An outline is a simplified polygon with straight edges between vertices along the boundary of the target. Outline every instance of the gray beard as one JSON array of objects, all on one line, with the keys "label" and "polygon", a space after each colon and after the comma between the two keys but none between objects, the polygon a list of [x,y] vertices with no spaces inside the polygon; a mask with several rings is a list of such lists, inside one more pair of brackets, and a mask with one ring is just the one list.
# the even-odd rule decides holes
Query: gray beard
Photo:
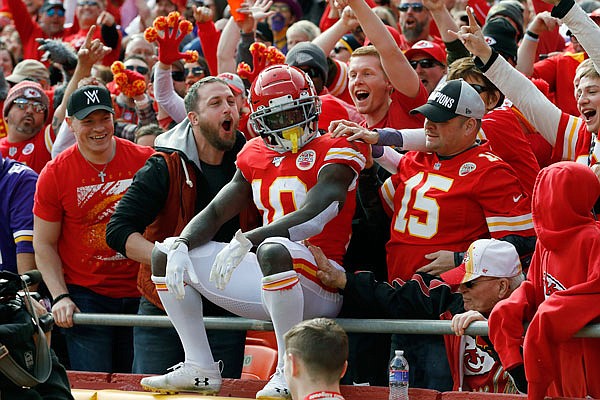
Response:
[{"label": "gray beard", "polygon": [[408,29],[403,26],[402,28],[402,32],[406,39],[410,42],[416,42],[417,40],[422,34],[424,30],[425,24],[421,22],[416,22],[414,28]]}]

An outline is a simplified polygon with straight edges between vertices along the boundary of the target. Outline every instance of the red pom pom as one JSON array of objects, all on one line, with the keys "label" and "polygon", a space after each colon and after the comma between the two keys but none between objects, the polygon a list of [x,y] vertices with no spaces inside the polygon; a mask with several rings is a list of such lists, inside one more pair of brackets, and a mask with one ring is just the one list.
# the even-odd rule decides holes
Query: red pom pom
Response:
[{"label": "red pom pom", "polygon": [[144,35],[145,40],[151,43],[156,41],[158,37],[158,33],[156,29],[154,27],[150,27],[145,30]]}]

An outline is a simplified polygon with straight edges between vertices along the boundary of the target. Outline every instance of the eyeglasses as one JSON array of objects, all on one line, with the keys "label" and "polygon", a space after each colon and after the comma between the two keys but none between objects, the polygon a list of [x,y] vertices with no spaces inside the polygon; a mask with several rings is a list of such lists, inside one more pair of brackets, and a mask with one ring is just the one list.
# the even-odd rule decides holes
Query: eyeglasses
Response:
[{"label": "eyeglasses", "polygon": [[55,15],[59,17],[63,17],[65,16],[65,12],[63,9],[57,8],[51,8],[46,11],[47,16],[51,17],[55,16]]},{"label": "eyeglasses", "polygon": [[269,11],[280,12],[290,12],[291,10],[290,6],[289,6],[285,4],[280,4],[276,5],[272,5],[269,9]]},{"label": "eyeglasses", "polygon": [[171,74],[173,81],[179,82],[183,82],[185,79],[184,71],[172,71]]},{"label": "eyeglasses", "polygon": [[136,71],[143,75],[145,75],[148,73],[149,69],[149,68],[142,66],[136,66],[130,65],[125,67],[127,68],[125,69],[132,71]]},{"label": "eyeglasses", "polygon": [[184,76],[188,76],[191,72],[192,75],[197,77],[202,75],[206,73],[205,72],[204,68],[197,66],[198,67],[184,68],[183,72]]},{"label": "eyeglasses", "polygon": [[84,6],[95,7],[93,6],[99,7],[99,3],[95,1],[91,0],[85,0],[81,1],[78,1],[77,5],[80,7],[86,7]]},{"label": "eyeglasses", "polygon": [[397,7],[400,12],[406,12],[411,8],[412,8],[414,12],[419,13],[423,11],[424,7],[425,6],[421,3],[405,3],[401,4]]},{"label": "eyeglasses", "polygon": [[26,109],[28,105],[32,106],[33,111],[37,113],[41,113],[46,111],[47,107],[43,104],[39,102],[31,101],[29,101],[23,98],[19,98],[13,101],[13,102],[19,109],[24,110]]},{"label": "eyeglasses", "polygon": [[442,66],[442,64],[433,59],[425,58],[427,59],[415,60],[409,61],[413,69],[417,69],[417,65],[421,65],[421,68],[428,69],[438,65]]},{"label": "eyeglasses", "polygon": [[342,46],[338,46],[340,47],[335,47],[333,50],[335,54],[339,54],[340,52],[345,51],[343,50],[349,51],[346,47]]},{"label": "eyeglasses", "polygon": [[484,85],[475,84],[471,83],[470,86],[474,88],[478,94],[480,94],[487,91],[488,90],[487,87],[483,86]]},{"label": "eyeglasses", "polygon": [[463,283],[463,284],[466,288],[471,289],[477,284],[482,282],[496,280],[500,278],[491,278],[491,277],[487,279],[477,279],[473,280]]}]

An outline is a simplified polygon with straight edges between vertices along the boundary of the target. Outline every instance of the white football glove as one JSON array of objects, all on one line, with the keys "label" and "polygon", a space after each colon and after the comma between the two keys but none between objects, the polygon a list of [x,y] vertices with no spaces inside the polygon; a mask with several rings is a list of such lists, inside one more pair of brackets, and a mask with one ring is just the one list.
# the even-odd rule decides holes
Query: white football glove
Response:
[{"label": "white football glove", "polygon": [[167,254],[166,283],[168,291],[174,294],[179,301],[185,297],[184,284],[184,273],[187,271],[189,277],[192,283],[198,283],[199,281],[188,253],[188,248],[186,244],[182,242],[177,242],[172,245]]},{"label": "white football glove", "polygon": [[252,243],[245,236],[240,229],[238,230],[231,242],[218,253],[211,269],[209,281],[214,283],[218,289],[223,290],[229,281],[234,270],[241,262],[246,254],[252,249]]}]

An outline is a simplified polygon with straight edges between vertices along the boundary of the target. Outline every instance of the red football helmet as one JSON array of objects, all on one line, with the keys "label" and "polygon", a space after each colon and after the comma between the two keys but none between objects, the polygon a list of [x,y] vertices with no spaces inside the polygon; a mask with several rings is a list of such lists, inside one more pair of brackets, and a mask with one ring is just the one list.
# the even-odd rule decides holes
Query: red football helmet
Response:
[{"label": "red football helmet", "polygon": [[268,148],[281,153],[289,151],[295,152],[318,135],[318,119],[321,103],[310,77],[301,70],[294,67],[282,64],[268,67],[261,72],[253,83],[250,89],[249,102],[252,112],[249,117],[253,130],[263,138]]}]

